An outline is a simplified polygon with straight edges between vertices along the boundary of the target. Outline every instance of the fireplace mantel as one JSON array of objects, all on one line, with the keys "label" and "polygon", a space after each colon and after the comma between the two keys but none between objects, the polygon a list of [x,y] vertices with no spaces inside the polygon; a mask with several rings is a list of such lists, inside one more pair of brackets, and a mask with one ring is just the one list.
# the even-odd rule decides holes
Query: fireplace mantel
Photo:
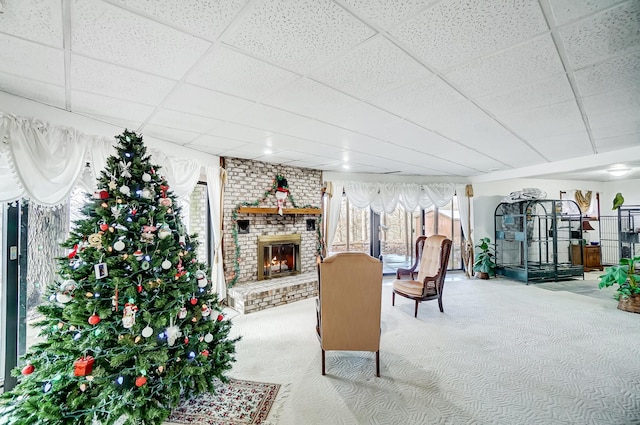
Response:
[{"label": "fireplace mantel", "polygon": [[[238,209],[238,213],[245,214],[278,214],[278,208],[254,207],[241,207]],[[321,208],[283,208],[283,214],[288,215],[300,215],[304,214],[313,215],[321,215]]]}]

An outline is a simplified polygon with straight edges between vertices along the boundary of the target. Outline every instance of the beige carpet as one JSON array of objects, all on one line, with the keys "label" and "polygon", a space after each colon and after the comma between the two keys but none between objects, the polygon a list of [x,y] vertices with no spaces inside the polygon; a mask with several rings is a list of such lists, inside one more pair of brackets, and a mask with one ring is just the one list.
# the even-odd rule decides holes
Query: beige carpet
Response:
[{"label": "beige carpet", "polygon": [[[283,425],[328,424],[640,424],[640,315],[616,310],[616,301],[601,292],[596,296],[546,289],[551,283],[538,286],[503,280],[464,280],[451,273],[445,287],[444,314],[438,311],[437,302],[421,303],[417,320],[413,316],[413,303],[405,299],[396,299],[396,308],[390,305],[390,287],[387,280],[383,288],[381,378],[375,378],[375,362],[373,353],[327,352],[327,375],[322,377],[320,350],[314,331],[315,323],[314,300],[307,300],[247,315],[235,315],[233,333],[244,337],[237,345],[237,361],[230,375],[238,379],[280,383],[282,387],[267,419],[267,423]],[[575,281],[583,289],[589,282]]]}]

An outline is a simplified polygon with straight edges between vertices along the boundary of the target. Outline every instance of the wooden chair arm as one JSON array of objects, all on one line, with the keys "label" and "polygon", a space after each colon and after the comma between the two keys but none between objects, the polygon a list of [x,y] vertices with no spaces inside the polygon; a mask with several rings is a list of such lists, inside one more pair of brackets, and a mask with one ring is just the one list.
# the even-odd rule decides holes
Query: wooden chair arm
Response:
[{"label": "wooden chair arm", "polygon": [[409,269],[402,268],[398,268],[396,272],[396,279],[401,279],[402,277],[403,276],[408,275],[412,279],[414,279],[414,275],[416,274],[413,267]]}]

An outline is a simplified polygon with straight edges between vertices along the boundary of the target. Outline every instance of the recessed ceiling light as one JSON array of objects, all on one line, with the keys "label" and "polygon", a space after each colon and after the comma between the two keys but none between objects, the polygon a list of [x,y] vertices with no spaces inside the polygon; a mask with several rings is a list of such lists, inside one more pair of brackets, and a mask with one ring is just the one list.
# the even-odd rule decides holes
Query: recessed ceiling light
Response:
[{"label": "recessed ceiling light", "polygon": [[265,155],[270,155],[274,152],[270,149],[266,149],[263,151]]},{"label": "recessed ceiling light", "polygon": [[348,169],[350,168],[349,164],[343,164],[342,168],[344,169]]},{"label": "recessed ceiling light", "polygon": [[613,176],[618,177],[626,175],[630,170],[628,169],[622,168],[619,168],[615,169],[610,169],[606,170],[607,172]]}]

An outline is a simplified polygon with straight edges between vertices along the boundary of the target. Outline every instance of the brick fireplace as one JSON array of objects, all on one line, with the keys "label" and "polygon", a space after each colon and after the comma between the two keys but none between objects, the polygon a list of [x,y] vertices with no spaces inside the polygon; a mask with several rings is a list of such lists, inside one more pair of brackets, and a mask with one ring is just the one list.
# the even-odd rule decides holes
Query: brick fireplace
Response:
[{"label": "brick fireplace", "polygon": [[[227,283],[237,280],[228,291],[227,301],[229,306],[244,314],[306,298],[317,296],[317,274],[316,270],[317,240],[316,230],[320,224],[320,216],[297,211],[281,216],[276,213],[277,201],[275,196],[269,195],[262,200],[272,187],[276,175],[286,176],[291,195],[298,206],[320,206],[322,176],[320,171],[234,158],[225,158],[225,167],[227,171],[227,180],[224,197],[224,266]],[[233,219],[233,212],[242,203],[254,204],[258,199],[262,201],[248,212],[238,212],[236,216],[237,224]],[[233,233],[238,228],[237,243],[239,250],[239,271],[236,278],[235,264],[237,251]],[[284,209],[295,209],[287,198]],[[273,212],[265,213],[261,208],[271,208]],[[259,213],[253,212],[260,207]]]}]

